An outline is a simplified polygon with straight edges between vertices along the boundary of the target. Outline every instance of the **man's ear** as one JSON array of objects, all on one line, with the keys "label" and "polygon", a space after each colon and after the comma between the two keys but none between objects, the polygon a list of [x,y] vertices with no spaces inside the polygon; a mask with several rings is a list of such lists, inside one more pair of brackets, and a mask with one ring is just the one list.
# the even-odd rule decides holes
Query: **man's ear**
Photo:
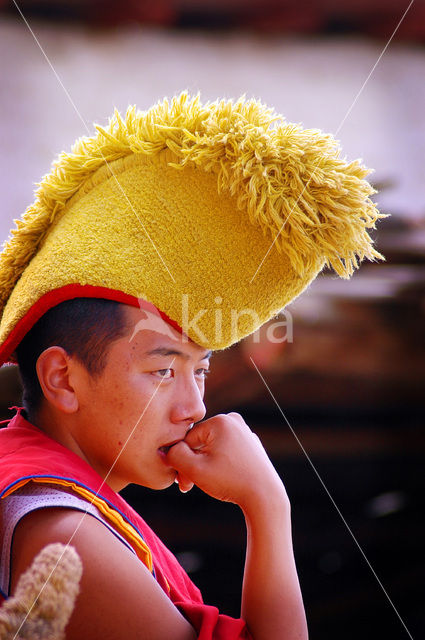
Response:
[{"label": "man's ear", "polygon": [[57,409],[65,413],[75,413],[79,407],[79,401],[73,384],[74,376],[78,374],[75,361],[62,347],[56,346],[52,346],[42,352],[37,361],[36,368],[39,382],[46,400]]}]

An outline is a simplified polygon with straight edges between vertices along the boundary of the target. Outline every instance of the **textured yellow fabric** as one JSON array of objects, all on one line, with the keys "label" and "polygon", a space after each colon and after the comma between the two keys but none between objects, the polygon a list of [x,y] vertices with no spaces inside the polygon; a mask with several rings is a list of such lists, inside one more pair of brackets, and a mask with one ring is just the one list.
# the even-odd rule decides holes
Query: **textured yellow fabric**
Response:
[{"label": "textured yellow fabric", "polygon": [[348,277],[363,258],[383,258],[373,247],[367,231],[381,216],[369,197],[375,192],[365,178],[369,171],[357,161],[350,163],[341,160],[339,148],[331,136],[280,121],[274,113],[256,101],[220,102],[204,105],[184,94],[170,102],[164,101],[146,112],[129,109],[124,120],[116,113],[106,130],[99,127],[95,137],[78,140],[71,154],[62,154],[39,188],[36,201],[26,212],[0,256],[0,345],[7,339],[18,323],[45,293],[73,283],[104,287],[148,300],[181,326],[198,343],[210,349],[222,349],[253,332],[304,290],[325,264],[332,265],[341,277]]}]

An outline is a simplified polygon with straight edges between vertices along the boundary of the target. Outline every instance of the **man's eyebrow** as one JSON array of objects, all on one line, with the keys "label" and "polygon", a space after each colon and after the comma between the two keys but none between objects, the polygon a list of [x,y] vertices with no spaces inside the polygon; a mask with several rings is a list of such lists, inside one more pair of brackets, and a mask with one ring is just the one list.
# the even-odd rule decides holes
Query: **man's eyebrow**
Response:
[{"label": "man's eyebrow", "polygon": [[[173,348],[162,347],[158,347],[154,349],[147,351],[143,353],[143,357],[159,355],[160,356],[173,356],[180,357],[185,360],[190,360],[191,356],[188,354]],[[213,351],[209,350],[204,355],[199,358],[199,360],[210,359]]]}]

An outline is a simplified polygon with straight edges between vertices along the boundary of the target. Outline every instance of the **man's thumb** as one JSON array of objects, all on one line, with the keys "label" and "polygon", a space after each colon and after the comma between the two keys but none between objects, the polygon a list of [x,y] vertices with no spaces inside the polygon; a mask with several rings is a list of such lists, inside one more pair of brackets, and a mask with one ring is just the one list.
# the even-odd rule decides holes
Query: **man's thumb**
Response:
[{"label": "man's thumb", "polygon": [[199,465],[199,454],[192,450],[185,441],[180,441],[170,448],[166,457],[167,462],[171,467],[185,475],[191,480],[191,471]]}]

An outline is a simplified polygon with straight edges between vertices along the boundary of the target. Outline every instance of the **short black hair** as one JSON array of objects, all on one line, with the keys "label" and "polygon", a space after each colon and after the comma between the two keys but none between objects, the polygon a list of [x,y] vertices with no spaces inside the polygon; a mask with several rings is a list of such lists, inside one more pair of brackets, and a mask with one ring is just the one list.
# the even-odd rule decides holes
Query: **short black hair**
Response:
[{"label": "short black hair", "polygon": [[38,358],[43,351],[52,346],[60,346],[71,356],[76,357],[85,367],[91,376],[95,378],[99,376],[106,365],[109,348],[114,341],[126,335],[129,329],[125,314],[125,306],[117,301],[93,298],[76,298],[61,303],[47,311],[35,324],[19,344],[15,352],[23,388],[22,403],[29,418],[36,416],[41,407],[44,396],[37,376],[36,365]]}]

